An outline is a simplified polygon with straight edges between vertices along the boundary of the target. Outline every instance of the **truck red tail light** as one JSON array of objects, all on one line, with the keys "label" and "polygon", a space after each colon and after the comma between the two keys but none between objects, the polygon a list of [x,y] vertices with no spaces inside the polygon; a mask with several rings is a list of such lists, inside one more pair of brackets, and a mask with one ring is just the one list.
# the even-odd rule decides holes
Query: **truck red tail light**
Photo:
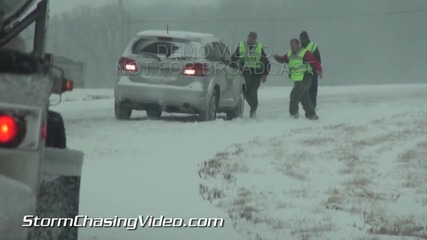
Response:
[{"label": "truck red tail light", "polygon": [[203,63],[191,63],[193,64],[188,64],[184,67],[183,74],[183,75],[192,76],[205,76],[207,73],[208,72],[208,68],[207,64]]},{"label": "truck red tail light", "polygon": [[124,73],[137,73],[139,70],[139,68],[135,60],[126,57],[122,57],[119,59],[118,66],[118,71]]},{"label": "truck red tail light", "polygon": [[11,141],[15,138],[16,138],[18,130],[18,125],[14,119],[12,117],[8,116],[0,116],[0,143],[7,143]]},{"label": "truck red tail light", "polygon": [[0,115],[0,147],[12,148],[15,147],[20,144],[20,143],[25,135],[25,128],[23,122],[16,118],[8,115]]}]

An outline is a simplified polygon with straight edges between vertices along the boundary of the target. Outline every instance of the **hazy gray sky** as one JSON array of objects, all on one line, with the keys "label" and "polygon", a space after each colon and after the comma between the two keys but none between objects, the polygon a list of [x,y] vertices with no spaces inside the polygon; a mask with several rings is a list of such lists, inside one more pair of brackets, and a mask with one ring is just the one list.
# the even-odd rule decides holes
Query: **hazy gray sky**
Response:
[{"label": "hazy gray sky", "polygon": [[67,0],[50,0],[50,8],[52,13],[55,14],[55,13],[67,11],[80,6],[83,5],[92,5],[96,6],[97,5],[101,5],[112,2],[112,0],[71,0],[73,1]]},{"label": "hazy gray sky", "polygon": [[[87,5],[94,6],[102,5],[110,3],[116,3],[119,1],[117,0],[50,0],[50,9],[52,14],[61,13],[61,12],[68,11],[74,8],[79,7],[83,5]],[[193,4],[197,3],[198,4],[210,4],[215,2],[216,1],[204,0],[180,0],[180,2],[189,2]],[[156,0],[156,2],[167,2],[176,3],[177,0]],[[128,2],[134,2],[135,0],[122,0],[124,5]],[[137,0],[138,2],[142,2],[149,3],[153,1],[148,0]]]}]

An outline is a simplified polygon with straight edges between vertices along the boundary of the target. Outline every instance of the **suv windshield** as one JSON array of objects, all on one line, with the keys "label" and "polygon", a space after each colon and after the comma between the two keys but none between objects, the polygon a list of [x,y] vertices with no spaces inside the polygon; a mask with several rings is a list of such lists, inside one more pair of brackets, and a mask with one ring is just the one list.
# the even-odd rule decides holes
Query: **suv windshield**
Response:
[{"label": "suv windshield", "polygon": [[132,54],[144,54],[142,53],[154,54],[160,56],[164,56],[167,58],[175,59],[176,58],[203,58],[205,55],[205,48],[198,44],[193,42],[183,41],[161,41],[149,39],[138,39],[134,44],[132,48]]}]

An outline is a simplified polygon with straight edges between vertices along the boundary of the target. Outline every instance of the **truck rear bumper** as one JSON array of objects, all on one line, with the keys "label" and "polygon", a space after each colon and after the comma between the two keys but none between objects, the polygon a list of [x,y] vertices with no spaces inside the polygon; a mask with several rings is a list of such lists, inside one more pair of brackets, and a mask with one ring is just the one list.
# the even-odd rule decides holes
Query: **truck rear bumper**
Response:
[{"label": "truck rear bumper", "polygon": [[[46,148],[45,153],[42,178],[37,201],[37,210],[39,217],[44,218],[56,217],[63,218],[73,218],[79,214],[80,186],[83,161],[83,152],[67,149]],[[48,240],[63,239],[77,239],[78,235],[78,228],[66,228],[48,227],[46,228],[35,228],[33,234],[36,239],[44,239]]]},{"label": "truck rear bumper", "polygon": [[23,220],[25,215],[35,215],[36,211],[36,193],[27,185],[12,179],[3,175],[0,175],[0,188],[3,194],[0,194],[0,235],[2,239],[8,239],[27,240],[28,228],[23,228]]}]

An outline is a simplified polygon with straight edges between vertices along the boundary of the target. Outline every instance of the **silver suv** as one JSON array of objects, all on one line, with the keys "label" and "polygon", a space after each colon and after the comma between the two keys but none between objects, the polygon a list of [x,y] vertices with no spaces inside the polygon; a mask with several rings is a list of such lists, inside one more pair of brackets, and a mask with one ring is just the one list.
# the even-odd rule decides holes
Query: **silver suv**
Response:
[{"label": "silver suv", "polygon": [[231,54],[222,41],[211,34],[177,31],[148,30],[138,33],[131,41],[125,50],[117,65],[118,79],[114,89],[115,103],[115,115],[117,119],[129,119],[133,110],[145,110],[149,119],[159,119],[162,112],[198,114],[201,121],[210,121],[216,119],[217,113],[225,113],[229,120],[243,116],[245,96],[245,82],[240,70],[231,63]]}]

